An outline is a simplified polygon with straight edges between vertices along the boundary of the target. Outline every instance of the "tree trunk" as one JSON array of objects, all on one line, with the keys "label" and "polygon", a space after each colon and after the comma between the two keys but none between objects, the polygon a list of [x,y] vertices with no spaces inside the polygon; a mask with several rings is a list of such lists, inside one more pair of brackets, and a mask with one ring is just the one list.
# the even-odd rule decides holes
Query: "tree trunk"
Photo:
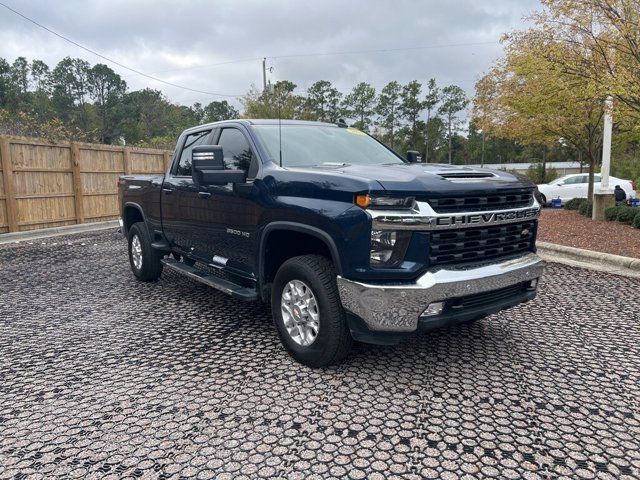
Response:
[{"label": "tree trunk", "polygon": [[546,149],[547,149],[546,145],[543,146],[542,157],[542,183],[546,183]]},{"label": "tree trunk", "polygon": [[481,167],[484,167],[485,155],[485,133],[483,129],[482,134],[482,141],[481,160]]}]

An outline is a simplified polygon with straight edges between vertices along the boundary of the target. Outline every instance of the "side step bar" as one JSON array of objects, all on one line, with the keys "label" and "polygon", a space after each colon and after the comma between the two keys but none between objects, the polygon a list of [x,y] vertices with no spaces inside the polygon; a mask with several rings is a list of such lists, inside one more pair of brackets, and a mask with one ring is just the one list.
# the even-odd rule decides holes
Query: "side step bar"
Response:
[{"label": "side step bar", "polygon": [[241,286],[227,280],[207,273],[195,267],[190,266],[171,258],[166,258],[161,260],[165,267],[167,267],[196,281],[202,283],[232,296],[232,297],[248,301],[253,301],[258,299],[258,293],[255,289]]}]

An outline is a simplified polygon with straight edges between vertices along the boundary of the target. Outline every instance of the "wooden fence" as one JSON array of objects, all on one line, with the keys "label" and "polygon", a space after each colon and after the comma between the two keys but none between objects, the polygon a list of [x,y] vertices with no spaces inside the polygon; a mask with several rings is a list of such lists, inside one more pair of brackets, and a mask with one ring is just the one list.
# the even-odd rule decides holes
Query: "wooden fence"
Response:
[{"label": "wooden fence", "polygon": [[137,173],[144,174],[163,173],[170,159],[171,151],[70,142],[52,143],[40,139],[6,136],[0,136],[0,233],[13,232],[66,225],[108,220],[118,218],[117,180],[120,175]]}]

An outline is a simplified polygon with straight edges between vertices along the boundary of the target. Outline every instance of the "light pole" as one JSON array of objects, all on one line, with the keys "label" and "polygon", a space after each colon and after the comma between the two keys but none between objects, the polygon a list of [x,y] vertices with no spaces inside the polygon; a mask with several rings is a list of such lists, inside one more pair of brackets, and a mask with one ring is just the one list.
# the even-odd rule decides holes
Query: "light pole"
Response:
[{"label": "light pole", "polygon": [[603,148],[601,172],[601,191],[607,191],[610,189],[609,184],[610,162],[611,156],[612,128],[612,114],[613,100],[611,96],[608,96],[605,102],[604,127],[603,140]]},{"label": "light pole", "polygon": [[612,132],[612,119],[613,99],[609,95],[605,101],[603,141],[601,175],[601,183],[598,191],[594,191],[592,217],[593,220],[605,220],[604,212],[607,207],[615,205],[615,198],[609,184],[609,178],[611,154]]}]

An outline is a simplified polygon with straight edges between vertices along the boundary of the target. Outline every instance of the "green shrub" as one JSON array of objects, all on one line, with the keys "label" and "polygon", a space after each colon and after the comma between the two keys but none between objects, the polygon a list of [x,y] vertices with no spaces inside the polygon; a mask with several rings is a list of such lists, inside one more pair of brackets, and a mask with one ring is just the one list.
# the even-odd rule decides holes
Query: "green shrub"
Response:
[{"label": "green shrub", "polygon": [[565,204],[565,209],[570,210],[579,210],[582,204],[586,203],[588,200],[585,198],[575,198],[568,200]]},{"label": "green shrub", "polygon": [[588,217],[592,217],[592,213],[593,205],[591,201],[585,201],[579,208],[579,213],[584,216]]},{"label": "green shrub", "polygon": [[638,210],[638,211],[635,216],[632,223],[632,226],[636,228],[640,229],[640,209],[635,208]]},{"label": "green shrub", "polygon": [[605,208],[605,219],[609,221],[616,221],[620,210],[620,207],[616,206],[611,206],[613,207],[609,207]]},{"label": "green shrub", "polygon": [[619,222],[630,224],[634,221],[634,218],[638,212],[636,208],[630,207],[620,206],[619,209],[618,214],[616,218]]}]

